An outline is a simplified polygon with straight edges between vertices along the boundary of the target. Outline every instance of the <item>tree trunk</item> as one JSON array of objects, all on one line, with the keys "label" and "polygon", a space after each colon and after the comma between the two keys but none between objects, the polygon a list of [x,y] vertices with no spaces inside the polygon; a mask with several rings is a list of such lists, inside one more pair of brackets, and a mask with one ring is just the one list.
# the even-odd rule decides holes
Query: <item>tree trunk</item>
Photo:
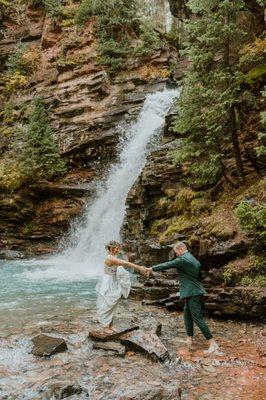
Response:
[{"label": "tree trunk", "polygon": [[[233,150],[236,163],[236,167],[238,175],[240,180],[243,181],[245,177],[243,165],[241,155],[238,136],[236,119],[234,106],[230,106],[228,110],[228,125],[229,135],[231,136],[231,140],[233,145]],[[228,33],[225,41],[225,45],[224,60],[225,68],[232,74],[230,63],[230,37]],[[225,16],[225,23],[227,26],[230,22],[230,15],[228,9]]]},{"label": "tree trunk", "polygon": [[233,146],[234,155],[236,163],[237,172],[239,177],[242,182],[245,178],[245,175],[241,155],[238,136],[236,120],[234,107],[232,105],[229,110],[229,129],[231,134],[231,138]]},{"label": "tree trunk", "polygon": [[[220,160],[220,164],[223,175],[224,178],[235,188],[237,187],[236,183],[228,176],[227,171],[222,158]],[[220,142],[218,137],[216,137],[217,144],[217,148],[220,155],[221,154],[224,159],[224,156]]]}]

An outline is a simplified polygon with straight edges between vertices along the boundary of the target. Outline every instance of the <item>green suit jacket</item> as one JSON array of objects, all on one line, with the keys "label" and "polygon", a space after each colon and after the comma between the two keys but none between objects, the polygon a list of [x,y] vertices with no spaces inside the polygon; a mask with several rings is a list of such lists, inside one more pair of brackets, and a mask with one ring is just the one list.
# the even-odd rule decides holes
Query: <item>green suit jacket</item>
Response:
[{"label": "green suit jacket", "polygon": [[156,265],[152,267],[153,271],[162,271],[167,270],[172,268],[176,268],[178,272],[180,284],[180,299],[199,295],[206,294],[204,289],[200,280],[200,273],[201,265],[199,261],[191,254],[187,251],[182,255],[171,261]]}]

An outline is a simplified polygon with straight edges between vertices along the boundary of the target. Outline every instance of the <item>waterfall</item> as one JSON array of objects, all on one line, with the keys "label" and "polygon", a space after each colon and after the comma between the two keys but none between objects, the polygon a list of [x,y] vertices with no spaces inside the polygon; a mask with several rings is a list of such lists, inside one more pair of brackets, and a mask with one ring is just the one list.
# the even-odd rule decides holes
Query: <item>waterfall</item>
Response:
[{"label": "waterfall", "polygon": [[76,225],[68,248],[61,254],[47,261],[52,266],[45,270],[30,272],[31,276],[37,274],[36,278],[53,278],[74,280],[97,275],[102,271],[105,254],[105,244],[112,239],[120,240],[120,231],[125,214],[127,194],[139,175],[145,163],[148,152],[148,146],[152,138],[159,133],[164,123],[164,118],[173,101],[179,94],[179,89],[166,89],[155,93],[147,95],[137,120],[129,126],[120,146],[120,155],[117,162],[111,167],[108,176],[100,185],[94,200],[86,207],[81,223]]}]

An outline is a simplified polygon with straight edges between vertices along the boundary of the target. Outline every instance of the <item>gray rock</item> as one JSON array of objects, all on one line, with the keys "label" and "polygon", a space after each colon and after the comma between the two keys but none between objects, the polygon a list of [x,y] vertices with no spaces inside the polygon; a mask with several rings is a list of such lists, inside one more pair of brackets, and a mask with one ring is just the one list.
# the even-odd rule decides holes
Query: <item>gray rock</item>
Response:
[{"label": "gray rock", "polygon": [[12,260],[17,259],[21,259],[25,257],[24,253],[19,251],[9,250],[4,250],[0,251],[0,259]]},{"label": "gray rock", "polygon": [[161,361],[162,362],[169,359],[169,353],[167,349],[163,344],[159,338],[154,332],[150,331],[149,332],[139,329],[139,330],[128,333],[120,337],[120,342],[125,345],[125,346],[134,350],[145,354],[157,361]]},{"label": "gray rock", "polygon": [[31,339],[33,344],[32,354],[42,357],[49,357],[55,354],[66,351],[67,350],[67,346],[65,340],[61,338],[52,337],[44,334],[41,334]]}]

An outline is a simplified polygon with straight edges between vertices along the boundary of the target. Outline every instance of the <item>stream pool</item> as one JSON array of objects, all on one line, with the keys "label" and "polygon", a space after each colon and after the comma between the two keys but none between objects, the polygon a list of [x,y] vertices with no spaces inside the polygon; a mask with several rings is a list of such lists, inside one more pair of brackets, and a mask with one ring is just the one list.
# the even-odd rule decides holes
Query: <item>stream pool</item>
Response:
[{"label": "stream pool", "polygon": [[34,322],[32,323],[40,322],[50,316],[61,312],[73,307],[78,308],[83,308],[94,303],[96,296],[94,289],[98,278],[94,276],[85,278],[84,275],[75,279],[66,279],[63,270],[61,279],[59,279],[60,271],[56,270],[58,275],[49,273],[53,267],[49,260],[37,260],[17,261],[0,261],[1,280],[0,291],[0,333],[8,331],[12,328],[20,329],[23,324]]}]

